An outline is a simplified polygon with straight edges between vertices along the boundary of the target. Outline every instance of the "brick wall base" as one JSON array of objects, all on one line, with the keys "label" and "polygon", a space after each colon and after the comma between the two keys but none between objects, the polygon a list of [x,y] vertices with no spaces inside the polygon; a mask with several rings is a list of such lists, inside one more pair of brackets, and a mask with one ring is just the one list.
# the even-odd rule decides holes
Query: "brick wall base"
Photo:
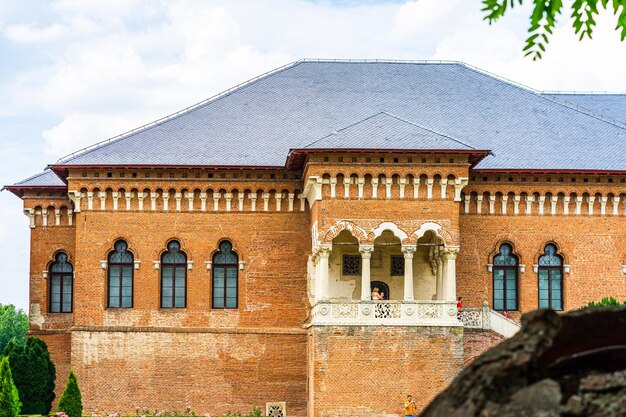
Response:
[{"label": "brick wall base", "polygon": [[491,330],[486,330],[464,329],[464,367],[471,363],[474,359],[506,339],[505,337]]},{"label": "brick wall base", "polygon": [[420,409],[424,408],[441,390],[447,386],[463,366],[463,328],[433,327],[314,327],[309,330],[309,416],[320,417],[339,417],[352,416],[365,417],[398,416],[403,414],[402,403],[408,394],[413,394]]}]

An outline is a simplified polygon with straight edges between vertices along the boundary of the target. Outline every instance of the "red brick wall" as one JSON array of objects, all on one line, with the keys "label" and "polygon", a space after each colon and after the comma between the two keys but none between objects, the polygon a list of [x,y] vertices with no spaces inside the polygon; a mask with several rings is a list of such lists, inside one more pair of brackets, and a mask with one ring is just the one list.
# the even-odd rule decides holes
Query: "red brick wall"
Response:
[{"label": "red brick wall", "polygon": [[507,339],[505,337],[492,331],[484,330],[464,329],[464,336],[463,340],[464,350],[464,361],[463,365],[466,366],[483,353]]},{"label": "red brick wall", "polygon": [[402,415],[403,409],[401,403],[409,393],[414,396],[420,409],[426,406],[442,389],[446,387],[460,370],[463,362],[463,332],[461,328],[395,327],[355,327],[315,327],[310,329],[310,365],[309,414],[316,417],[375,416],[387,416]]},{"label": "red brick wall", "polygon": [[53,405],[53,411],[55,410],[67,382],[69,373],[71,368],[71,336],[70,332],[62,333],[31,331],[29,335],[42,339],[46,343],[52,360],[56,369],[56,375],[55,392],[56,396]]}]

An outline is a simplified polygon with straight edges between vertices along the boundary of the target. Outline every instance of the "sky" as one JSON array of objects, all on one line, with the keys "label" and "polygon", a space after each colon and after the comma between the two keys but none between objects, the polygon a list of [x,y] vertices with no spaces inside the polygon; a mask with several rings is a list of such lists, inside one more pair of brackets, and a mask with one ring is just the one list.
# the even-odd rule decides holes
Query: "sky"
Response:
[{"label": "sky", "polygon": [[[483,20],[481,0],[350,1],[276,0],[235,1],[93,0],[0,0],[0,185],[11,184],[39,172],[61,156],[170,114],[262,73],[301,58],[453,60],[462,61],[539,90],[626,92],[626,43],[621,43],[611,13],[601,15],[593,40],[578,42],[567,13],[560,19],[543,60],[534,62],[522,55],[530,11],[528,6],[514,8],[509,15],[492,26]],[[5,190],[0,196],[0,304],[12,303],[28,312],[29,227],[20,199]]]}]

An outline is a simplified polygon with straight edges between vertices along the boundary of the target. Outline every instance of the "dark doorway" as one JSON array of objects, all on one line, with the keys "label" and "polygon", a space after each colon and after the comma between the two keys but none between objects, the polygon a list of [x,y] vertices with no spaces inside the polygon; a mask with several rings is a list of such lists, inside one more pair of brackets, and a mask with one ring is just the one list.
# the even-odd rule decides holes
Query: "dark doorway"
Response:
[{"label": "dark doorway", "polygon": [[389,292],[389,288],[387,284],[383,282],[379,281],[372,281],[371,283],[371,287],[370,291],[372,291],[375,287],[379,289],[379,293],[380,292],[384,293],[384,300],[389,300],[390,293]]}]

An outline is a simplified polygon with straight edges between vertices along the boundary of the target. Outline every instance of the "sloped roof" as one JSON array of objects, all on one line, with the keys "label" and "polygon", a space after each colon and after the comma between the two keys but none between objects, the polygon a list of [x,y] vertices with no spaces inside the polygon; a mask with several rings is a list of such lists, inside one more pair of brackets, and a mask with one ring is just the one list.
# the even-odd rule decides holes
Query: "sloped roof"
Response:
[{"label": "sloped roof", "polygon": [[616,121],[626,126],[626,93],[618,94],[590,93],[544,93],[545,95],[564,102],[572,104],[581,108],[586,109],[594,113]]},{"label": "sloped roof", "polygon": [[64,187],[65,183],[51,170],[46,170],[40,173],[23,180],[13,185],[17,187],[53,187],[57,186],[60,187]]},{"label": "sloped roof", "polygon": [[[345,127],[376,114],[386,112],[415,125],[482,150],[490,150],[495,154],[482,160],[476,168],[503,170],[517,169],[626,171],[626,127],[604,116],[568,104],[557,98],[518,85],[461,63],[302,60],[268,73],[169,117],[58,161],[56,166],[97,165],[284,166],[290,149],[300,149]],[[349,139],[358,142],[356,135]]]},{"label": "sloped roof", "polygon": [[305,148],[322,149],[363,149],[450,150],[473,150],[474,148],[457,140],[430,130],[386,112],[380,112],[365,118],[327,135],[303,147]]}]

